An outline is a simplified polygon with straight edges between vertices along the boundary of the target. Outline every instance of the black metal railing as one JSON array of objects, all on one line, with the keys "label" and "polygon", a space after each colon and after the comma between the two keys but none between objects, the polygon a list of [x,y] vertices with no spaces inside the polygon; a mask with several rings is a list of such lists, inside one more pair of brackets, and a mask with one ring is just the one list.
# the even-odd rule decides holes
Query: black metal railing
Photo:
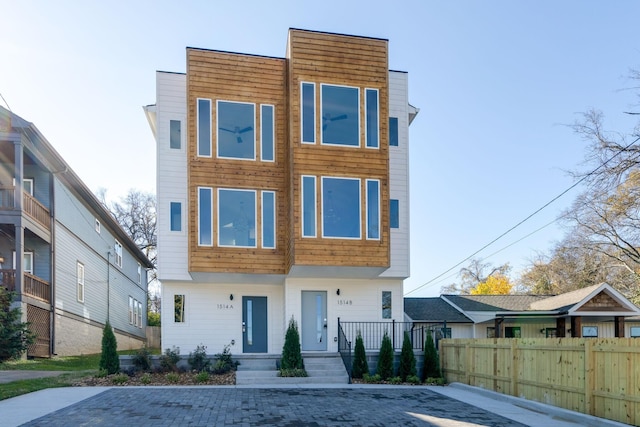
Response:
[{"label": "black metal railing", "polygon": [[351,384],[352,364],[352,355],[351,351],[352,347],[352,342],[346,338],[346,336],[340,322],[340,318],[338,318],[338,350],[340,354],[348,374],[349,384]]},{"label": "black metal railing", "polygon": [[343,322],[338,319],[339,327],[339,334],[342,330],[346,342],[354,342],[358,333],[362,336],[365,349],[368,351],[379,350],[384,335],[387,334],[392,342],[393,350],[401,350],[405,332],[409,335],[413,349],[423,351],[427,333],[430,333],[436,339],[435,332],[443,329],[444,323],[423,324],[417,325],[413,322],[398,322],[394,320],[383,322]]}]

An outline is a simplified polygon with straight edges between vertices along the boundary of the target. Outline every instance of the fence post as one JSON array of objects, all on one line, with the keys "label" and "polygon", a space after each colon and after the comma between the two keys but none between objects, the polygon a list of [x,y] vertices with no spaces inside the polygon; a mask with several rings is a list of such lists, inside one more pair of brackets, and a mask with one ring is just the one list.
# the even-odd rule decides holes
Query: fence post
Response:
[{"label": "fence post", "polygon": [[395,353],[396,347],[395,343],[396,343],[395,337],[396,333],[395,323],[395,319],[392,319],[392,345]]},{"label": "fence post", "polygon": [[511,342],[511,361],[512,359],[511,368],[511,395],[518,397],[518,368],[519,370],[518,362],[518,358],[519,354],[518,349],[518,339],[513,338]]},{"label": "fence post", "polygon": [[466,340],[465,347],[465,364],[464,368],[465,376],[465,382],[467,385],[471,385],[470,378],[470,371],[472,368],[472,349],[470,345],[470,340]]},{"label": "fence post", "polygon": [[595,381],[594,357],[593,340],[591,339],[586,339],[584,349],[584,369],[585,373],[584,382],[584,400],[585,404],[584,413],[591,415],[595,415],[593,397]]}]

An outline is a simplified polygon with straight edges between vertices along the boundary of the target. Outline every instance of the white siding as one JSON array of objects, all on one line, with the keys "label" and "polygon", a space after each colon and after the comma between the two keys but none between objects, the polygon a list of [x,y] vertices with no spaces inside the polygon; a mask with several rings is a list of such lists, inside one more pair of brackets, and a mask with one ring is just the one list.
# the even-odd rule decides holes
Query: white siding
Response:
[{"label": "white siding", "polygon": [[[398,146],[389,146],[390,198],[399,200],[399,228],[390,230],[391,240],[390,244],[391,260],[389,268],[380,277],[393,277],[406,278],[410,275],[409,261],[410,257],[409,250],[409,234],[410,230],[409,205],[409,166],[408,109],[408,77],[406,73],[391,71],[389,75],[389,116],[398,118]],[[389,120],[388,116],[380,120]],[[383,208],[389,209],[389,205]]]},{"label": "white siding", "polygon": [[[157,72],[156,77],[157,168],[158,250],[158,276],[160,280],[190,280],[188,273],[188,238],[187,165],[186,148],[187,138],[186,103],[186,75],[180,74]],[[170,231],[170,202],[181,202],[182,214],[182,231]],[[181,149],[170,149],[170,120],[179,120],[181,124]]]}]

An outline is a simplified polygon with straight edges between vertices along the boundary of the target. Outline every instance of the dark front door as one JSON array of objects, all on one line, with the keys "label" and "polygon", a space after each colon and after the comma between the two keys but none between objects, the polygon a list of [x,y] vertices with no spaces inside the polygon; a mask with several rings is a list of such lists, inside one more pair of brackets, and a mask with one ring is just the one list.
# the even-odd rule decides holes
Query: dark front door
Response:
[{"label": "dark front door", "polygon": [[309,351],[327,351],[327,291],[302,291],[302,350]]},{"label": "dark front door", "polygon": [[262,297],[242,296],[243,312],[242,326],[243,336],[243,353],[265,353],[268,351],[267,346],[267,297]]}]

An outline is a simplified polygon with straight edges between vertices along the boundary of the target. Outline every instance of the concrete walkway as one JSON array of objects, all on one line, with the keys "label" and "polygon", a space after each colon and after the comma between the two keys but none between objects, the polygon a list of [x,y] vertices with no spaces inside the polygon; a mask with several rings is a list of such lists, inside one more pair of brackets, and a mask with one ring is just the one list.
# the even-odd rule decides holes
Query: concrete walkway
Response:
[{"label": "concrete walkway", "polygon": [[0,426],[17,426],[26,423],[30,426],[115,425],[157,426],[162,425],[241,425],[245,426],[262,425],[339,426],[351,425],[454,426],[458,427],[485,426],[513,427],[530,426],[534,427],[625,426],[617,423],[460,384],[443,387],[355,385],[246,386],[152,387],[81,387],[46,389],[0,402]]}]

